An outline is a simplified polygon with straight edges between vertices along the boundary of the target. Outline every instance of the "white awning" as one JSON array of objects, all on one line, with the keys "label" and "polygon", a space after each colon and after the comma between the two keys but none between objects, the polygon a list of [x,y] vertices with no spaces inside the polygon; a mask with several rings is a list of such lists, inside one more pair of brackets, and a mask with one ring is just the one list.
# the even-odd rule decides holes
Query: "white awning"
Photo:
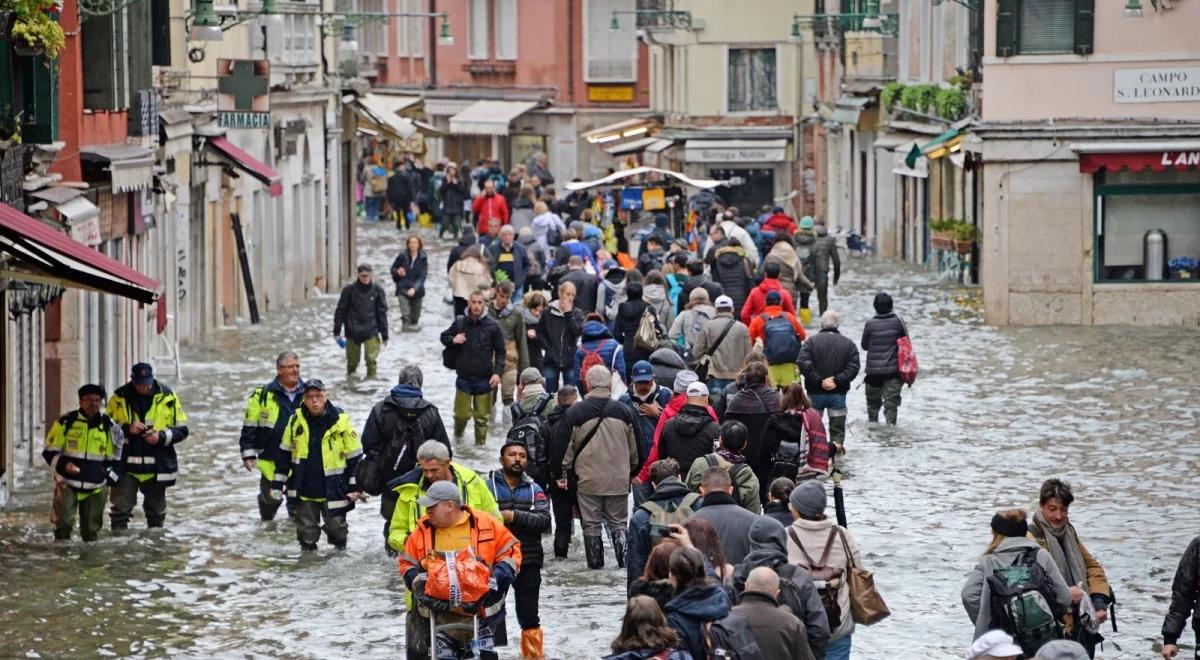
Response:
[{"label": "white awning", "polygon": [[688,139],[685,144],[685,160],[689,162],[709,163],[777,162],[786,160],[787,139],[751,140],[741,139],[719,140]]},{"label": "white awning", "polygon": [[914,140],[909,140],[896,148],[893,152],[893,173],[903,176],[922,178],[928,178],[928,158],[922,155],[915,159],[914,167],[909,167],[907,163],[907,159],[913,148],[919,149],[919,143]]},{"label": "white awning", "polygon": [[536,107],[539,103],[532,101],[498,101],[484,100],[475,103],[466,109],[450,118],[450,133],[461,135],[509,135],[509,124],[519,116]]},{"label": "white awning", "polygon": [[659,138],[648,137],[630,141],[610,147],[604,149],[605,152],[611,155],[616,156],[643,151],[650,146],[659,142]]},{"label": "white awning", "polygon": [[905,143],[909,143],[913,141],[914,136],[910,134],[898,133],[883,133],[878,134],[872,145],[872,148],[890,150]]},{"label": "white awning", "polygon": [[395,111],[406,106],[403,102],[404,97],[389,97],[368,93],[357,98],[356,102],[359,107],[360,118],[364,116],[371,123],[377,125],[380,129],[404,140],[418,131],[412,120],[398,116]]},{"label": "white awning", "polygon": [[568,182],[563,187],[569,191],[575,191],[588,189],[604,185],[615,184],[627,178],[649,173],[656,173],[673,178],[690,186],[703,189],[710,189],[725,185],[732,185],[732,181],[727,181],[708,179],[693,179],[675,171],[646,166],[641,166],[635,168],[619,171],[597,180],[582,182]]},{"label": "white awning", "polygon": [[655,142],[652,144],[646,147],[645,151],[656,154],[661,153],[675,144],[675,140],[660,138],[655,138]]},{"label": "white awning", "polygon": [[99,208],[91,202],[86,197],[80,196],[54,206],[59,213],[60,213],[67,219],[69,223],[74,224],[81,222],[90,218],[99,216]]},{"label": "white awning", "polygon": [[83,160],[106,165],[110,173],[113,191],[119,193],[129,192],[149,188],[153,183],[154,153],[150,150],[136,145],[114,144],[112,145],[89,145],[81,148],[80,155]]},{"label": "white awning", "polygon": [[424,102],[425,114],[431,117],[436,116],[453,116],[465,110],[477,102],[473,99],[441,98],[426,98]]},{"label": "white awning", "polygon": [[830,118],[831,120],[844,124],[857,124],[860,115],[870,99],[866,97],[844,96],[838,99]]}]

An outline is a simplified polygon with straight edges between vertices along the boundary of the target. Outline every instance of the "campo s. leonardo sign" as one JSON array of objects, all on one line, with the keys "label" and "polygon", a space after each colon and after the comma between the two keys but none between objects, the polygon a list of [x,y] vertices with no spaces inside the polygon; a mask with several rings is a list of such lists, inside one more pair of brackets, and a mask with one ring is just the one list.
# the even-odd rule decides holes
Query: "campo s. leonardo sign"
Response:
[{"label": "campo s. leonardo sign", "polygon": [[1114,103],[1196,102],[1200,100],[1200,68],[1187,68],[1119,69],[1114,71],[1113,99]]}]

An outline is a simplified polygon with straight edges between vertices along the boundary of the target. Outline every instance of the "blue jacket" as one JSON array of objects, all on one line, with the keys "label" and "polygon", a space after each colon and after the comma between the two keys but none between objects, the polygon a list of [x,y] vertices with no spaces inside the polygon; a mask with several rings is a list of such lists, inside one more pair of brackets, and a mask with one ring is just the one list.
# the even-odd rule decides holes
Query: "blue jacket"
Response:
[{"label": "blue jacket", "polygon": [[592,320],[585,323],[583,327],[582,341],[575,354],[574,368],[582,383],[583,375],[579,373],[586,353],[599,349],[599,355],[605,366],[615,373],[623,376],[625,372],[625,361],[621,344],[614,339],[608,329],[602,322]]},{"label": "blue jacket", "polygon": [[526,474],[522,476],[522,483],[515,489],[510,488],[501,471],[493,469],[486,477],[486,486],[496,500],[499,511],[512,510],[514,517],[512,521],[504,524],[519,541],[522,555],[521,569],[542,567],[544,556],[540,537],[551,529],[551,514],[549,501],[542,488]]},{"label": "blue jacket", "polygon": [[[517,291],[522,291],[530,264],[526,248],[515,240],[510,249],[504,250],[502,242],[498,239],[488,245],[488,261],[493,274],[497,271],[505,271],[514,283]],[[502,252],[506,257],[511,255],[511,261],[501,261]]]},{"label": "blue jacket", "polygon": [[635,429],[638,441],[640,462],[644,463],[647,459],[653,442],[654,431],[658,422],[658,417],[649,417],[641,414],[637,406],[643,403],[657,402],[661,408],[665,410],[672,396],[672,391],[668,388],[656,384],[656,388],[646,398],[638,397],[631,388],[617,400],[629,407],[633,412],[636,420]]},{"label": "blue jacket", "polygon": [[697,658],[707,658],[702,624],[726,618],[731,608],[729,597],[721,586],[711,583],[707,587],[690,587],[679,594],[667,604],[665,611],[669,625],[679,633],[680,645]]}]

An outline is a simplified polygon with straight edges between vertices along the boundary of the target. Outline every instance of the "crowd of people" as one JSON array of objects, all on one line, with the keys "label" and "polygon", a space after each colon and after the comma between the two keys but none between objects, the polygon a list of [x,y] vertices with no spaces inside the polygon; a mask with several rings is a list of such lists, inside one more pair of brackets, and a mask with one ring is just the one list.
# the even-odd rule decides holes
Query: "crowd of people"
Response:
[{"label": "crowd of people", "polygon": [[[630,255],[624,224],[598,224],[585,194],[558,200],[543,158],[504,174],[493,162],[482,162],[462,180],[454,164],[439,164],[427,187],[411,162],[400,162],[367,214],[391,208],[401,229],[427,211],[456,244],[446,264],[454,319],[441,333],[442,366],[455,374],[451,431],[425,393],[422,359],[409,360],[359,429],[318,379],[303,379],[295,352],[278,354],[275,377],[248,396],[239,444],[245,470],[260,472],[257,505],[264,522],[286,509],[302,552],[316,551],[322,531],[331,547],[346,548],[348,510],[378,495],[384,543],[406,584],[406,649],[409,658],[494,657],[494,648],[508,644],[505,597],[514,593],[521,658],[544,658],[539,606],[544,535],[552,534],[552,558],[568,559],[578,518],[586,567],[602,570],[609,554],[625,575],[626,614],[611,648],[613,658],[849,658],[856,627],[879,620],[865,611],[863,553],[828,501],[828,484],[846,447],[846,397],[862,371],[870,423],[896,424],[903,383],[912,383],[904,355],[908,329],[887,293],[879,292],[859,343],[840,333],[841,318],[829,305],[829,287],[842,273],[837,245],[822,224],[767,207],[754,219],[698,198],[691,202],[699,221],[691,237],[674,237],[668,217],[656,215]],[[1038,513],[1002,510],[991,521],[993,538],[962,590],[963,604],[976,629],[968,658],[1091,658],[1116,602],[1104,570],[1084,546],[1067,516],[1074,499],[1069,483],[1052,478],[1041,487]],[[55,475],[55,538],[69,540],[77,513],[84,541],[97,539],[109,484],[113,532],[127,529],[140,491],[148,527],[163,526],[178,468],[174,446],[188,437],[187,417],[177,396],[157,380],[149,364],[137,364],[128,383],[108,398],[97,384],[79,388],[80,406],[51,426],[44,454]],[[387,295],[366,263],[338,298],[332,335],[345,347],[348,374],[365,358],[367,377],[376,378],[379,349],[388,341]],[[420,234],[412,232],[390,268],[404,333],[419,329],[430,259]],[[1181,560],[1164,632],[1163,658],[1174,657],[1186,618],[1197,609],[1198,538]],[[494,469],[483,475],[454,460],[454,449],[472,425],[474,444],[486,445],[496,405],[506,428]],[[813,290],[819,295],[816,320],[807,307]]]}]

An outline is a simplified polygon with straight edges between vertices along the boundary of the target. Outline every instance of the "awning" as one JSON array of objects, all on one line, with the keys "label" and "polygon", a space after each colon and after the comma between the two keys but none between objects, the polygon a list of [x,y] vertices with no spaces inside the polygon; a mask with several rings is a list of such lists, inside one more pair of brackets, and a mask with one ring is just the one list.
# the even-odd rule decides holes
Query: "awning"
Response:
[{"label": "awning", "polygon": [[153,184],[154,152],[144,147],[122,144],[113,144],[109,145],[88,145],[80,148],[80,157],[82,162],[97,164],[105,167],[110,173],[113,191],[119,193],[123,193],[150,188]]},{"label": "awning", "polygon": [[450,133],[461,135],[508,135],[510,123],[519,116],[536,107],[539,103],[532,101],[503,101],[481,100],[450,118]]},{"label": "awning", "polygon": [[601,143],[609,141],[614,141],[623,137],[630,137],[646,133],[654,123],[652,120],[640,118],[631,118],[591,130],[582,134],[583,138],[592,143]]},{"label": "awning", "polygon": [[400,117],[396,112],[411,104],[406,101],[406,97],[389,97],[368,93],[360,96],[355,100],[357,112],[361,120],[365,120],[371,128],[390,134],[399,139],[406,139],[418,131],[411,119]]},{"label": "awning", "polygon": [[280,175],[273,168],[252,156],[232,143],[225,137],[216,136],[207,138],[207,145],[220,155],[268,187],[269,193],[273,198],[282,195],[283,189]]},{"label": "awning", "polygon": [[646,147],[645,151],[652,153],[658,154],[673,146],[676,142],[674,140],[661,138],[656,138],[655,142]]},{"label": "awning", "polygon": [[878,134],[872,144],[872,148],[891,150],[898,146],[911,142],[915,136],[910,134],[889,132]]},{"label": "awning", "polygon": [[73,224],[81,222],[90,218],[99,216],[99,208],[85,197],[80,196],[65,202],[55,205],[56,210],[66,218],[69,224]]},{"label": "awning", "polygon": [[960,134],[958,129],[952,128],[938,136],[931,141],[921,146],[921,153],[931,160],[940,158],[952,152],[961,149],[961,144],[964,136]]},{"label": "awning", "polygon": [[916,140],[911,140],[896,147],[893,153],[893,173],[903,176],[922,178],[928,178],[928,159],[921,152]]},{"label": "awning", "polygon": [[427,98],[424,100],[425,114],[430,117],[439,116],[444,116],[448,117],[461,113],[472,105],[477,101],[473,99],[448,98]]},{"label": "awning", "polygon": [[618,156],[627,154],[640,152],[661,141],[657,138],[653,137],[647,137],[626,142],[609,147],[603,149],[605,152],[613,156]]},{"label": "awning", "polygon": [[787,139],[757,140],[712,140],[690,139],[685,142],[685,161],[697,163],[746,163],[777,162],[786,160]]},{"label": "awning", "polygon": [[54,186],[35,191],[29,193],[30,196],[57,205],[79,197],[83,195],[83,191],[77,188],[66,186]]},{"label": "awning", "polygon": [[584,182],[568,182],[563,187],[569,191],[583,190],[610,184],[614,184],[627,178],[649,173],[659,173],[673,178],[693,187],[704,189],[710,189],[727,185],[732,185],[732,181],[727,181],[707,179],[693,179],[677,172],[648,166],[643,166],[616,172],[600,179]]},{"label": "awning", "polygon": [[0,204],[0,250],[13,256],[25,270],[0,270],[0,276],[105,292],[146,303],[155,302],[160,283],[131,268],[79,243],[67,236],[5,204]]},{"label": "awning", "polygon": [[859,118],[861,113],[870,100],[868,97],[850,96],[842,96],[837,101],[830,118],[833,121],[845,124],[857,125]]},{"label": "awning", "polygon": [[1168,149],[1148,151],[1107,152],[1095,153],[1080,153],[1080,172],[1089,174],[1105,169],[1111,172],[1126,169],[1136,172],[1148,169],[1157,172],[1169,170],[1184,170],[1200,168],[1200,143],[1191,149]]},{"label": "awning", "polygon": [[194,126],[191,113],[183,108],[168,108],[159,112],[161,137],[160,142],[166,156],[170,157],[191,151],[192,146],[190,137],[194,134]]}]

